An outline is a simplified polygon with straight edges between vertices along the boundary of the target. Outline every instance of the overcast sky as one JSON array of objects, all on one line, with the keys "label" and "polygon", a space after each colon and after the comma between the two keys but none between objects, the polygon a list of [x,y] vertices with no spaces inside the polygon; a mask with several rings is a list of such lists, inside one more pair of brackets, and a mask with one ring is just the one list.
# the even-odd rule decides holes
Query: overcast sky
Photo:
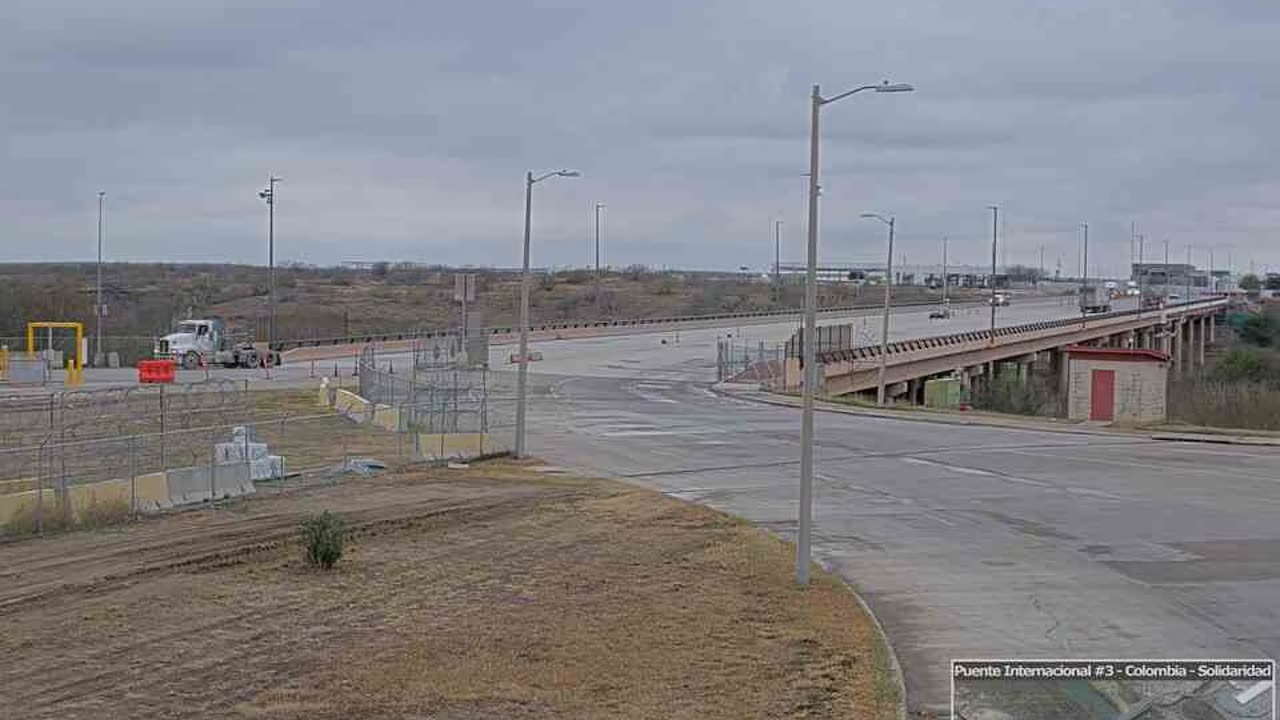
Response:
[{"label": "overcast sky", "polygon": [[816,81],[827,95],[884,79],[916,85],[912,94],[861,94],[823,109],[821,251],[824,261],[877,261],[883,256],[884,227],[857,215],[867,210],[898,216],[900,253],[911,263],[938,261],[944,234],[958,263],[989,260],[990,204],[1002,206],[1004,259],[1035,265],[1043,244],[1047,268],[1077,272],[1081,221],[1090,223],[1090,264],[1117,273],[1130,258],[1130,223],[1147,236],[1147,259],[1160,259],[1166,238],[1175,261],[1193,244],[1198,265],[1215,246],[1218,266],[1279,265],[1280,4],[1254,0],[1042,0],[898,0],[891,2],[740,0],[436,1],[3,0],[0,9],[0,261],[91,259],[95,252],[96,191],[107,191],[107,258],[133,260],[266,262],[266,209],[255,193],[278,173],[277,258],[315,263],[384,259],[518,266],[526,169],[578,168],[584,177],[539,183],[534,196],[534,265],[590,262],[593,202],[604,202],[604,263],[719,268],[771,265],[773,219],[783,219],[783,261],[803,259],[809,87]]}]

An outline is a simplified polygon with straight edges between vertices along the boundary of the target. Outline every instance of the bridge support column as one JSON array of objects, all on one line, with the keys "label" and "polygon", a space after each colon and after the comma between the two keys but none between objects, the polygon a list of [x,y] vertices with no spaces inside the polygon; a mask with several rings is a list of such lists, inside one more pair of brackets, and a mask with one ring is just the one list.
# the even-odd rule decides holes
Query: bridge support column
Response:
[{"label": "bridge support column", "polygon": [[1205,365],[1206,333],[1208,325],[1206,318],[1202,317],[1195,321],[1198,327],[1197,336],[1197,341],[1195,346],[1196,356],[1195,364],[1202,367]]},{"label": "bridge support column", "polygon": [[1209,345],[1216,345],[1216,315],[1208,315],[1209,341]]},{"label": "bridge support column", "polygon": [[1175,374],[1181,374],[1183,369],[1183,323],[1179,321],[1175,321],[1173,332],[1172,345],[1172,357]]}]

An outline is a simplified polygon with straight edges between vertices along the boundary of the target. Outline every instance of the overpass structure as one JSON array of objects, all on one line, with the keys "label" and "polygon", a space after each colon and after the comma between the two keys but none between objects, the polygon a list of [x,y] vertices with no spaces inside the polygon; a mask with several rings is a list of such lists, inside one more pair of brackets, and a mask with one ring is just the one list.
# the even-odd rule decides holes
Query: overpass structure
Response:
[{"label": "overpass structure", "polygon": [[[922,402],[924,381],[936,377],[960,377],[962,389],[992,379],[1000,372],[1014,371],[1024,380],[1033,367],[1048,365],[1060,379],[1066,375],[1065,347],[1084,346],[1153,349],[1168,355],[1176,373],[1204,363],[1205,345],[1214,333],[1216,318],[1229,304],[1225,297],[1171,305],[1159,310],[1142,309],[1047,321],[896,342],[887,345],[885,379],[887,396]],[[879,383],[880,349],[877,345],[826,350],[818,354],[820,391],[830,395],[844,395],[875,390]],[[800,357],[787,357],[782,379],[786,390],[801,388],[803,375]],[[792,355],[798,355],[799,342],[791,342]]]}]

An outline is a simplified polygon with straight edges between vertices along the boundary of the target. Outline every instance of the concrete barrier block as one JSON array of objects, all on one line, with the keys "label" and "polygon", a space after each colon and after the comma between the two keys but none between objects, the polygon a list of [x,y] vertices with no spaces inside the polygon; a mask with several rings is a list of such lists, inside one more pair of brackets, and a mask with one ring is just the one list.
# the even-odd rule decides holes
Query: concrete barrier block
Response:
[{"label": "concrete barrier block", "polygon": [[385,405],[377,405],[373,407],[372,420],[373,424],[386,430],[391,431],[400,431],[400,410],[396,407]]},{"label": "concrete barrier block", "polygon": [[488,453],[501,451],[506,448],[496,447],[493,441],[487,433],[465,433],[433,434],[420,433],[418,437],[418,451],[425,459],[470,459]]},{"label": "concrete barrier block", "polygon": [[349,418],[359,423],[368,422],[371,418],[372,404],[368,401],[356,394],[346,390],[338,389],[335,394],[334,409]]},{"label": "concrete barrier block", "polygon": [[[175,506],[187,505],[208,501],[211,495],[210,466],[185,467],[166,471],[170,502]],[[248,467],[242,463],[230,465],[215,465],[212,486],[212,494],[215,499],[220,499],[239,496],[256,492],[256,488],[249,476]]]},{"label": "concrete barrier block", "polygon": [[166,473],[162,472],[157,472],[138,476],[134,480],[134,496],[138,511],[151,512],[172,507],[172,503]]}]

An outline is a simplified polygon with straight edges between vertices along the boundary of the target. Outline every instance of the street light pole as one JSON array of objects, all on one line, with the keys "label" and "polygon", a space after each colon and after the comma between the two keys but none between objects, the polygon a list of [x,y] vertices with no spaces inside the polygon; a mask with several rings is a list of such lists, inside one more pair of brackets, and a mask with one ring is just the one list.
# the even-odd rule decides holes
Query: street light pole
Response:
[{"label": "street light pole", "polygon": [[275,338],[275,285],[274,262],[274,187],[282,179],[272,174],[269,178],[268,188],[259,192],[259,196],[266,202],[269,212],[268,249],[269,261],[269,303],[267,341],[267,350],[265,357],[264,364],[269,367],[272,361],[272,350]]},{"label": "street light pole", "polygon": [[597,202],[594,206],[595,216],[595,297],[595,302],[598,314],[601,304],[601,274],[600,217],[601,211],[605,204]]},{"label": "street light pole", "polygon": [[995,336],[997,308],[996,289],[997,257],[998,225],[999,208],[995,205],[987,206],[992,212],[992,238],[991,261],[990,294],[991,309],[990,314],[990,342],[994,344]]},{"label": "street light pole", "polygon": [[95,368],[99,365],[99,355],[105,359],[103,351],[103,334],[102,329],[103,321],[102,272],[103,250],[103,228],[105,191],[97,192],[98,205],[97,228],[97,253],[96,286],[95,330],[96,340],[96,348],[93,357]]},{"label": "street light pole", "polygon": [[518,356],[516,425],[514,454],[518,459],[526,456],[526,424],[529,312],[531,279],[530,268],[531,210],[533,184],[551,177],[578,177],[580,173],[570,170],[558,170],[535,177],[531,171],[527,172],[526,183],[520,313],[520,330]]},{"label": "street light pole", "polygon": [[948,272],[948,237],[944,236],[943,240],[942,267],[943,282],[942,291],[942,303],[944,309],[949,309],[948,296],[949,273]]},{"label": "street light pole", "polygon": [[774,226],[775,254],[774,273],[775,287],[777,288],[780,296],[781,281],[780,274],[780,228],[783,223],[782,219],[774,219]]},{"label": "street light pole", "polygon": [[1089,273],[1088,266],[1088,223],[1082,223],[1083,237],[1082,283],[1081,300],[1081,310],[1082,318],[1085,318],[1087,303],[1093,302],[1086,297],[1089,291],[1088,280]]},{"label": "street light pole", "polygon": [[893,252],[896,218],[892,216],[887,219],[877,213],[861,213],[862,218],[879,220],[888,226],[888,257],[886,265],[886,274],[882,321],[882,332],[879,355],[877,393],[877,402],[878,406],[884,406],[886,401],[885,379],[887,364],[887,349],[889,332],[891,299],[891,290],[893,283]]},{"label": "street light pole", "polygon": [[811,104],[810,168],[808,175],[808,228],[805,299],[802,340],[803,385],[802,390],[800,504],[798,522],[796,567],[796,582],[801,586],[809,583],[810,545],[812,509],[814,395],[817,382],[816,351],[816,322],[819,166],[819,117],[821,107],[865,90],[880,92],[909,92],[915,89],[907,84],[886,84],[862,86],[828,98],[822,98],[818,84],[812,87]]}]

